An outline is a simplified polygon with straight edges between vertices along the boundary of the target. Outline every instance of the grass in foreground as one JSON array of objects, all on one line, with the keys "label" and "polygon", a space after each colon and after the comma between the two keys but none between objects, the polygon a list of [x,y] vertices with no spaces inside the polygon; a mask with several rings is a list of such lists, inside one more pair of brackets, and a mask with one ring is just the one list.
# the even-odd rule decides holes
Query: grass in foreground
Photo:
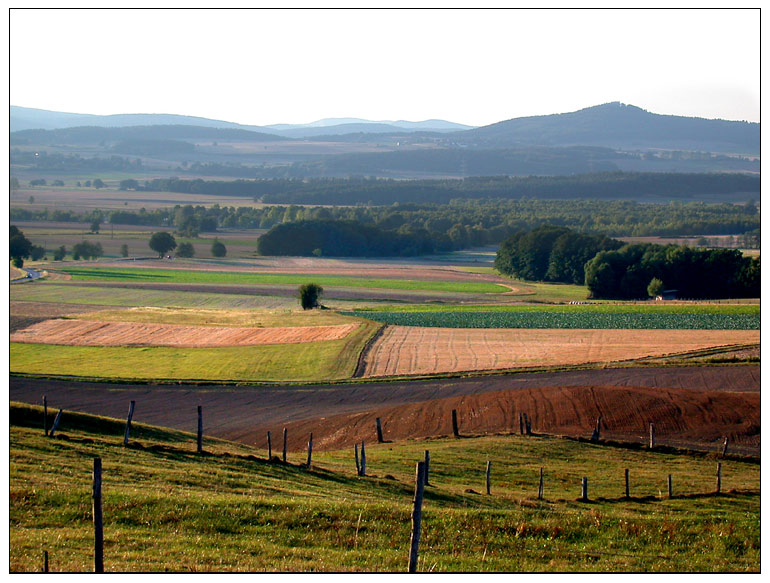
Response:
[{"label": "grass in foreground", "polygon": [[[438,572],[578,572],[758,572],[760,568],[759,465],[733,461],[723,461],[723,496],[713,496],[715,460],[611,448],[544,437],[507,436],[370,445],[367,449],[369,477],[356,477],[350,451],[316,453],[312,470],[298,467],[305,454],[290,453],[288,465],[265,462],[262,453],[241,445],[205,439],[206,455],[195,455],[195,436],[134,424],[131,448],[122,447],[122,422],[68,412],[59,432],[67,438],[45,439],[40,424],[40,407],[10,404],[10,572],[40,571],[43,549],[49,552],[51,570],[75,572],[92,570],[91,475],[93,456],[103,458],[103,496],[106,570],[127,572],[340,571],[406,571],[415,461],[431,450],[431,485],[426,488],[419,570]],[[632,499],[621,499],[623,468],[631,468]],[[581,476],[589,476],[591,503],[577,502]],[[484,494],[483,467],[492,460],[492,496]],[[536,499],[539,466],[545,466],[545,500]],[[660,495],[669,472],[675,476],[675,498]]]},{"label": "grass in foreground", "polygon": [[418,280],[384,279],[311,274],[269,274],[215,271],[171,269],[126,269],[102,267],[84,267],[80,268],[65,268],[60,270],[71,275],[73,281],[158,282],[174,284],[197,283],[244,285],[253,284],[299,285],[310,282],[324,286],[383,289],[411,291],[427,291],[465,293],[499,293],[509,291],[506,287],[497,284],[482,282],[461,282]]},{"label": "grass in foreground", "polygon": [[10,370],[16,373],[69,376],[108,379],[252,381],[320,381],[350,378],[355,370],[361,350],[378,328],[378,324],[361,320],[361,326],[346,337],[338,340],[294,344],[212,348],[126,347],[85,347],[10,343]]}]

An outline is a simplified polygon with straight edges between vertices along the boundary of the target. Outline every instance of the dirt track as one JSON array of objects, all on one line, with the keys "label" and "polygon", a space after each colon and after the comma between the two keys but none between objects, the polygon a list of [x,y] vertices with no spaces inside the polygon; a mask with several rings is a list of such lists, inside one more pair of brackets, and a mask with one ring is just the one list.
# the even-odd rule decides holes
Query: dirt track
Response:
[{"label": "dirt track", "polygon": [[[285,424],[296,428],[290,433],[289,448],[297,451],[306,446],[305,428],[312,426],[314,433],[321,437],[327,420],[333,416],[363,413],[384,417],[394,408],[428,401],[503,391],[527,391],[535,388],[590,386],[670,389],[673,396],[678,390],[708,392],[707,397],[688,408],[681,408],[681,414],[688,418],[696,410],[695,419],[706,419],[712,432],[739,432],[748,427],[726,413],[742,403],[737,410],[742,420],[752,420],[759,410],[760,366],[717,366],[713,367],[649,367],[520,374],[404,382],[372,382],[338,385],[233,387],[180,385],[170,386],[71,382],[29,379],[14,377],[10,379],[10,400],[40,404],[43,395],[47,395],[49,406],[121,418],[125,416],[130,399],[137,400],[135,421],[195,432],[197,425],[196,405],[203,405],[205,431],[210,434],[264,447],[264,435],[267,430],[279,432]],[[583,435],[594,426],[596,414],[586,405],[575,422]],[[690,421],[673,421],[667,438],[692,438]],[[548,417],[538,413],[544,409],[526,405],[531,417],[538,411],[535,430],[556,433],[560,426],[548,427]],[[418,406],[423,415],[444,418],[449,401]],[[497,429],[487,421],[484,431],[509,431],[508,421],[503,416]],[[638,432],[638,406],[634,405],[632,419],[633,432]],[[736,395],[729,393],[756,393],[745,401],[736,401]],[[401,435],[390,421],[386,432],[391,436]],[[665,411],[676,410],[677,400],[668,399]],[[359,437],[353,432],[338,441],[344,444]],[[711,448],[710,434],[701,436]],[[328,428],[340,427],[338,421],[332,420]],[[534,399],[538,391],[531,391],[526,399]],[[751,443],[751,436],[745,435],[742,442]],[[642,391],[641,395],[647,400],[651,393]],[[621,403],[628,402],[631,396],[627,394]],[[608,418],[618,414],[607,411]],[[706,415],[715,410],[713,418]]]}]

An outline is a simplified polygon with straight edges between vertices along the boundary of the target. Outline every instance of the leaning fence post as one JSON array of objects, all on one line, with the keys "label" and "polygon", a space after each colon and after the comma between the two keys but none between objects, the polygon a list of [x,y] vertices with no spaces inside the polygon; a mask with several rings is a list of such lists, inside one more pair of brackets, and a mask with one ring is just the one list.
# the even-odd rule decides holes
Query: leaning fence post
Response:
[{"label": "leaning fence post", "polygon": [[361,474],[361,469],[359,459],[358,443],[356,442],[354,445],[355,462],[356,466],[356,473],[359,477]]},{"label": "leaning fence post", "polygon": [[625,498],[630,498],[630,485],[629,474],[629,470],[630,469],[626,468],[624,474],[625,472]]},{"label": "leaning fence post", "polygon": [[600,415],[597,419],[595,428],[593,432],[591,437],[591,441],[597,441],[600,439],[600,435],[601,423],[602,418]]},{"label": "leaning fence post", "polygon": [[306,463],[307,469],[311,467],[312,452],[313,444],[313,435],[311,431],[308,443],[308,448],[307,465]]},{"label": "leaning fence post", "polygon": [[94,535],[94,572],[99,573],[104,573],[103,552],[103,526],[101,485],[102,481],[102,459],[97,457],[93,461],[93,513]]},{"label": "leaning fence post", "polygon": [[457,412],[454,408],[452,411],[452,425],[453,433],[454,437],[459,437],[459,431],[457,415]]},{"label": "leaning fence post", "polygon": [[384,443],[383,434],[381,421],[380,417],[376,418],[376,425],[377,437],[378,443]]},{"label": "leaning fence post", "polygon": [[285,464],[287,461],[287,428],[283,428],[283,444],[282,459]]},{"label": "leaning fence post", "polygon": [[271,432],[267,430],[267,435],[268,455],[268,461],[272,461],[272,447]]},{"label": "leaning fence post", "polygon": [[538,499],[542,500],[543,499],[544,491],[544,470],[542,466],[540,469],[539,481],[538,494]]},{"label": "leaning fence post", "polygon": [[202,406],[199,405],[197,408],[198,418],[197,441],[197,453],[203,453],[202,437],[203,439],[203,427],[202,410]]},{"label": "leaning fence post", "polygon": [[726,456],[728,447],[728,438],[726,435],[724,438],[722,450],[722,455],[723,457]]},{"label": "leaning fence post", "polygon": [[416,468],[415,489],[412,517],[412,530],[410,544],[410,552],[409,557],[408,572],[415,573],[417,569],[419,543],[421,527],[422,509],[424,490],[424,462],[417,462]]},{"label": "leaning fence post", "polygon": [[364,476],[366,475],[366,458],[365,447],[365,443],[362,439],[361,446],[361,475]]},{"label": "leaning fence post", "polygon": [[47,398],[44,394],[43,399],[43,406],[44,412],[43,421],[44,433],[47,437],[49,433],[47,421]]},{"label": "leaning fence post", "polygon": [[588,501],[588,479],[587,477],[583,477],[581,483],[581,499],[579,500],[586,502]]},{"label": "leaning fence post", "polygon": [[429,485],[429,472],[430,458],[430,454],[429,450],[425,450],[424,463],[424,474],[425,486]]},{"label": "leaning fence post", "polygon": [[716,493],[719,494],[721,493],[722,471],[722,466],[721,462],[718,462],[717,467]]},{"label": "leaning fence post", "polygon": [[654,423],[650,423],[649,426],[649,449],[654,449],[655,445],[655,436]]},{"label": "leaning fence post", "polygon": [[135,400],[130,400],[129,410],[126,423],[123,446],[127,446],[129,441],[130,429],[133,415],[135,406]]},{"label": "leaning fence post", "polygon": [[58,428],[62,415],[63,410],[61,409],[60,408],[54,420],[53,426],[52,427],[49,433],[49,437],[54,437],[55,432]]},{"label": "leaning fence post", "polygon": [[486,491],[487,495],[491,495],[491,461],[488,460],[486,466]]}]

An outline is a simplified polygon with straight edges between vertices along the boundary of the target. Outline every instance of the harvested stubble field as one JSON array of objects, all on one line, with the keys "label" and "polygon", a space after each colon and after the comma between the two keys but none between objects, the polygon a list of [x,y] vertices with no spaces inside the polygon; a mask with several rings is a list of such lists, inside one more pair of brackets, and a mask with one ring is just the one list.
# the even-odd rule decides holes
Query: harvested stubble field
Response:
[{"label": "harvested stubble field", "polygon": [[358,327],[358,323],[330,326],[274,327],[269,328],[200,326],[191,326],[168,324],[52,319],[35,324],[10,335],[10,342],[80,346],[161,346],[190,348],[308,343],[343,339]]},{"label": "harvested stubble field", "polygon": [[757,330],[589,330],[531,329],[462,329],[395,326],[387,326],[365,354],[363,376],[367,377],[409,375],[423,375],[444,372],[472,371],[534,366],[573,365],[587,363],[605,363],[678,353],[718,346],[759,343],[761,333]]}]

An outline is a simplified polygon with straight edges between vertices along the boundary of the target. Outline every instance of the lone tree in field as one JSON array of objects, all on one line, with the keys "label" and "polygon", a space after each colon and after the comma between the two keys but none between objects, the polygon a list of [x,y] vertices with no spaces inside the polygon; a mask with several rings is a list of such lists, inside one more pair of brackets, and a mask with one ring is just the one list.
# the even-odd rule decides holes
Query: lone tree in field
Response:
[{"label": "lone tree in field", "polygon": [[149,247],[158,253],[160,258],[162,257],[168,252],[176,248],[177,244],[174,238],[170,233],[162,231],[163,232],[157,232],[152,235],[149,241]]},{"label": "lone tree in field", "polygon": [[323,288],[316,284],[311,283],[307,284],[304,284],[299,287],[299,296],[301,307],[305,310],[312,309],[320,306],[319,305],[318,301],[323,292]]},{"label": "lone tree in field", "polygon": [[195,252],[192,243],[180,243],[178,247],[176,252],[176,256],[182,258],[190,258],[194,257]]},{"label": "lone tree in field", "polygon": [[226,246],[221,242],[216,237],[211,247],[211,252],[213,256],[218,258],[225,257],[227,252]]},{"label": "lone tree in field", "polygon": [[647,288],[648,295],[651,297],[656,297],[660,296],[664,289],[664,283],[660,279],[653,277],[649,284]]}]

